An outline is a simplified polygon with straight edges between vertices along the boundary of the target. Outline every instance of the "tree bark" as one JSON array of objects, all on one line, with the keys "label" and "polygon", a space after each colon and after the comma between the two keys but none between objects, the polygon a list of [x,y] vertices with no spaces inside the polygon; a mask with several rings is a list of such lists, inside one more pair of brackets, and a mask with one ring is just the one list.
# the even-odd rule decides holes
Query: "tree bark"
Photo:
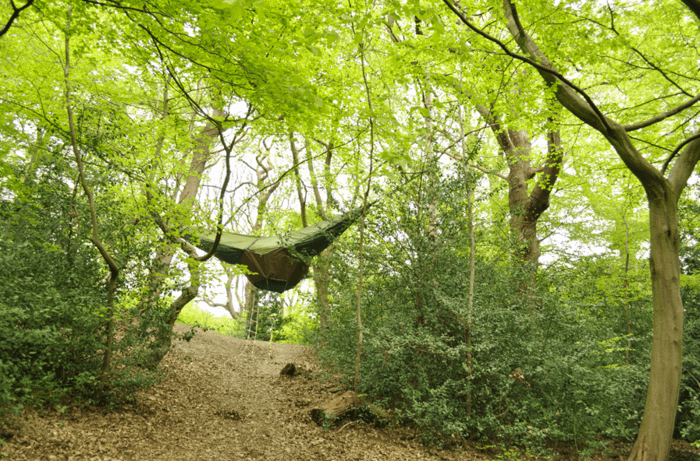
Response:
[{"label": "tree bark", "polygon": [[[194,208],[202,174],[205,172],[207,162],[211,159],[212,155],[210,144],[218,140],[218,129],[208,121],[202,133],[196,139],[196,145],[194,149],[184,186],[180,192],[177,200],[180,205],[179,209],[180,213],[190,212]],[[158,248],[150,269],[147,284],[147,291],[139,302],[139,311],[153,307],[157,300],[161,298],[163,284],[173,259],[176,249],[168,244],[167,246]],[[165,87],[163,104],[164,108],[163,118],[167,116],[168,93]],[[213,117],[222,117],[226,115],[220,107],[214,107],[213,112]],[[156,152],[156,158],[160,155],[159,147]]]},{"label": "tree bark", "polygon": [[317,256],[312,275],[316,291],[316,295],[320,304],[319,321],[321,332],[321,337],[323,337],[323,332],[327,326],[328,317],[330,314],[330,304],[328,288],[331,280],[330,271],[330,265],[334,250],[333,244]]},{"label": "tree bark", "polygon": [[[255,186],[258,191],[258,200],[255,220],[251,227],[251,232],[256,233],[262,229],[267,209],[267,205],[273,194],[281,183],[278,181],[270,185],[266,184],[272,169],[270,162],[270,156],[271,146],[267,146],[264,140],[262,143],[266,153],[257,155],[254,171],[256,176]],[[245,298],[245,303],[243,307],[245,313],[246,325],[246,335],[249,339],[253,321],[257,322],[259,319],[259,315],[253,318],[253,314],[259,300],[259,291],[251,282],[246,279],[244,292]],[[257,337],[257,328],[253,334]]]},{"label": "tree bark", "polygon": [[[145,365],[151,368],[156,368],[170,349],[172,342],[172,330],[179,314],[188,303],[195,299],[199,291],[200,283],[200,271],[199,262],[192,261],[187,263],[190,276],[189,285],[182,290],[180,295],[167,308],[168,316],[165,325],[153,331],[154,337],[145,361]],[[206,164],[212,155],[210,144],[219,140],[219,129],[208,121],[206,127],[198,138],[193,154],[187,179],[179,197],[179,213],[185,213],[190,211],[194,208],[202,174],[206,168]],[[141,302],[141,308],[153,307],[153,303],[162,295],[162,284],[165,279],[165,274],[171,263],[174,255],[174,250],[171,246],[158,252],[156,261],[149,274],[149,290]],[[196,251],[193,246],[182,243],[181,246],[191,259],[198,259]],[[167,238],[170,234],[157,212],[153,217],[161,227]],[[214,107],[212,116],[219,117],[224,117],[226,113],[219,107]]]},{"label": "tree bark", "polygon": [[679,234],[677,219],[677,202],[671,193],[664,197],[649,200],[651,251],[650,260],[653,300],[653,334],[650,375],[643,419],[638,436],[629,458],[630,461],[667,460],[670,451],[681,381],[683,325],[683,308],[680,293]]},{"label": "tree bark", "polygon": [[303,228],[308,227],[306,211],[306,205],[305,190],[303,186],[299,167],[300,167],[299,153],[300,153],[295,143],[292,132],[289,135],[290,146],[293,156],[293,167],[297,194],[300,205],[300,211]]},{"label": "tree bark", "polygon": [[[517,245],[513,254],[520,260],[535,267],[541,254],[537,228],[539,218],[549,208],[551,191],[558,178],[564,158],[559,130],[550,130],[547,134],[547,155],[543,165],[535,171],[530,160],[532,146],[529,133],[525,130],[512,130],[504,127],[500,117],[481,104],[475,104],[478,111],[490,127],[508,164],[509,172],[507,179],[509,187],[508,189],[511,233],[515,237]],[[528,193],[528,183],[538,172],[540,175],[532,192]],[[469,93],[464,91],[465,96],[470,97]]]},{"label": "tree bark", "polygon": [[[327,326],[327,322],[330,311],[330,303],[328,289],[331,280],[330,271],[331,261],[334,250],[334,246],[332,243],[328,248],[318,255],[313,266],[312,277],[316,292],[316,296],[319,302],[319,324],[321,332],[321,337],[323,340],[323,333]],[[320,189],[314,167],[310,147],[307,140],[307,163],[316,201],[316,205],[319,216],[325,220],[329,219],[332,202],[332,193],[333,187],[331,173],[331,169],[333,153],[333,142],[325,143],[318,141],[326,150],[326,154],[323,173],[324,183],[326,190],[326,198],[325,205],[320,192]]]}]

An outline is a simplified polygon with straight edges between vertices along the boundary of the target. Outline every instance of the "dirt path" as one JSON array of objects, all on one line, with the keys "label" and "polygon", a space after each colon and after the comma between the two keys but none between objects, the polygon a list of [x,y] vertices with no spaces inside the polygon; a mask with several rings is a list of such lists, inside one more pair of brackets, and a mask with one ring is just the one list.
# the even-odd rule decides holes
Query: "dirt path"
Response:
[{"label": "dirt path", "polygon": [[[372,425],[346,422],[326,431],[316,425],[310,418],[310,409],[331,399],[337,389],[330,385],[322,385],[305,374],[291,378],[281,378],[278,373],[289,362],[308,371],[314,369],[313,360],[305,347],[273,343],[271,357],[268,343],[256,342],[254,351],[249,343],[214,333],[201,331],[189,342],[179,341],[163,363],[168,369],[168,377],[141,397],[138,404],[116,410],[71,408],[63,414],[56,412],[25,417],[26,427],[9,438],[10,445],[0,446],[0,460],[97,461],[138,460],[151,461],[208,460],[363,461],[520,459],[521,455],[511,451],[508,457],[497,451],[476,449],[483,444],[474,445],[465,453],[447,451],[431,452],[419,443],[410,429],[377,428]],[[681,441],[675,441],[670,461],[698,461],[700,451]],[[581,459],[574,447],[561,446],[554,461]],[[620,447],[620,453],[593,456],[595,461],[624,458],[626,448]],[[190,330],[186,325],[176,325],[176,331],[181,333]],[[7,440],[10,434],[0,434]]]},{"label": "dirt path", "polygon": [[[308,370],[314,367],[305,347],[274,343],[270,358],[268,343],[256,342],[253,356],[251,345],[245,350],[246,342],[210,332],[199,332],[189,343],[180,341],[163,362],[170,372],[166,380],[150,389],[138,404],[113,411],[76,409],[32,419],[22,433],[12,437],[10,446],[0,447],[0,459],[112,461],[117,460],[319,460],[474,460],[474,455],[459,455],[452,452],[431,453],[417,442],[407,430],[378,429],[370,425],[354,423],[325,431],[312,422],[309,413],[312,407],[332,398],[334,387],[321,385],[303,375],[292,378],[281,378],[278,373],[289,362]],[[190,327],[176,325],[176,331],[182,332]]]}]

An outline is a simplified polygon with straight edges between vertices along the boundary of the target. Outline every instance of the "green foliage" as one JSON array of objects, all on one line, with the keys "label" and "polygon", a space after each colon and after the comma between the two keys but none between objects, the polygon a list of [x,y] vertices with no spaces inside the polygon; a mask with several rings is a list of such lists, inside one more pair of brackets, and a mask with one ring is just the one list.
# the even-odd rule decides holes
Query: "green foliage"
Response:
[{"label": "green foliage", "polygon": [[[106,342],[105,327],[106,290],[103,280],[105,271],[99,256],[80,230],[89,229],[84,220],[85,208],[57,178],[56,171],[46,170],[40,183],[32,185],[30,200],[18,199],[0,201],[0,345],[0,411],[15,410],[24,404],[36,405],[55,404],[67,398],[78,398],[81,402],[115,405],[134,398],[135,392],[158,379],[158,374],[147,373],[135,366],[139,354],[134,348],[135,337],[127,332],[114,350],[115,362],[103,386],[98,384]],[[125,263],[134,254],[129,248],[118,253]],[[115,225],[115,221],[104,220],[105,228]]]},{"label": "green foliage", "polygon": [[244,338],[245,322],[241,317],[235,318],[224,316],[215,316],[211,313],[201,308],[195,303],[190,303],[181,311],[178,317],[178,322],[192,326],[198,327],[207,330],[211,330],[231,337]]},{"label": "green foliage", "polygon": [[306,306],[306,301],[301,302],[285,308],[285,320],[282,325],[281,330],[281,334],[278,339],[277,333],[275,333],[275,341],[283,343],[305,345],[309,346],[316,344],[318,337],[318,320],[311,316],[311,308]]},{"label": "green foliage", "polygon": [[[275,336],[273,340],[281,342],[285,342],[287,339],[284,332],[284,326],[290,323],[292,319],[284,313],[284,307],[280,295],[272,292],[266,292],[258,301],[257,336],[257,340],[269,341],[271,334]],[[250,329],[254,331],[256,327],[254,322],[250,325],[251,320],[249,320]]]},{"label": "green foliage", "polygon": [[[638,299],[630,363],[626,365],[626,328],[623,311],[600,290],[591,275],[563,265],[555,270],[541,269],[536,290],[525,289],[532,270],[514,261],[477,257],[473,317],[468,312],[469,263],[465,189],[469,186],[468,178],[458,174],[445,174],[424,184],[413,184],[373,211],[371,243],[366,249],[363,307],[364,342],[361,369],[361,389],[397,410],[402,417],[421,428],[427,441],[438,442],[447,436],[486,438],[529,446],[541,446],[546,439],[592,441],[600,437],[632,439],[640,421],[646,387],[651,319],[648,299]],[[352,311],[356,286],[352,265],[354,246],[346,240],[334,278],[335,307],[323,337],[322,362],[352,379],[358,327]],[[494,240],[482,225],[477,228],[478,241]],[[439,222],[438,233],[430,233],[430,222]]]},{"label": "green foliage", "polygon": [[[168,237],[192,226],[212,228],[212,208],[200,187],[198,204],[181,196],[184,182],[208,181],[200,166],[213,164],[220,151],[217,141],[243,135],[234,156],[256,173],[258,183],[241,176],[229,190],[224,221],[239,220],[247,209],[250,226],[261,232],[302,225],[296,204],[287,201],[296,191],[310,218],[333,212],[356,200],[366,183],[371,151],[372,179],[383,199],[369,218],[362,305],[364,320],[363,387],[423,429],[427,438],[449,435],[498,438],[537,445],[545,438],[631,437],[639,422],[648,362],[651,318],[647,250],[649,220],[644,211],[644,191],[604,141],[556,106],[551,88],[475,33],[468,37],[441,2],[332,3],[301,0],[217,0],[150,3],[149,13],[70,0],[36,3],[0,39],[2,59],[0,126],[0,408],[14,410],[24,403],[54,403],[68,396],[105,403],[122,401],[157,377],[135,367],[168,350],[176,296],[212,282],[203,266],[183,256]],[[601,110],[621,123],[634,123],[667,111],[697,92],[696,59],[686,51],[696,46],[697,25],[681,2],[662,1],[639,5],[529,2],[521,21],[564,75],[574,75]],[[543,247],[554,262],[535,271],[512,258],[515,242],[508,227],[509,198],[505,177],[511,161],[470,119],[475,106],[488,107],[501,131],[532,134],[531,164],[541,164],[552,127],[560,128],[567,164],[552,196],[552,208],[539,219],[540,235],[564,235],[584,252],[571,257],[556,239]],[[283,307],[279,297],[265,296],[259,302],[258,339],[321,345],[323,362],[350,377],[354,368],[356,337],[357,236],[351,230],[331,258],[329,303],[311,312],[305,301]],[[684,370],[677,422],[678,436],[700,439],[700,350],[697,191],[681,201],[683,294],[686,310]],[[116,304],[119,339],[105,388],[96,385],[106,334],[105,266],[88,239],[91,223],[68,140],[64,69],[66,35],[70,37],[70,74],[77,141],[96,200],[99,234],[121,269]],[[691,133],[698,114],[688,109],[634,133],[638,153],[657,166]],[[238,337],[246,336],[246,318],[218,319],[190,304],[180,314],[181,321]],[[477,188],[477,251],[474,312],[469,311],[469,250],[466,189]],[[503,11],[494,2],[474,2],[468,6],[474,23],[504,40]],[[470,158],[490,179],[467,175],[458,159],[464,134],[485,148]],[[293,162],[287,148],[293,138],[304,156]],[[172,233],[155,226],[152,217],[164,218]],[[417,152],[438,160],[420,163]],[[532,170],[528,187],[543,174]]]},{"label": "green foliage", "polygon": [[[676,435],[691,442],[700,442],[700,287],[695,283],[688,283],[681,291],[685,312],[684,320],[683,357],[683,372],[679,402],[678,413],[676,417]],[[688,191],[689,197],[682,201],[679,211],[681,222],[681,267],[684,275],[692,282],[700,273],[700,253],[699,249],[700,231],[696,218],[700,209],[696,200],[698,189],[697,185]]]},{"label": "green foliage", "polygon": [[[315,338],[317,323],[301,305],[295,305],[282,312],[282,304],[278,294],[270,294],[263,297],[259,306],[260,323],[258,329],[257,340],[269,341],[271,328],[274,342],[309,345]],[[247,338],[245,315],[234,318],[227,316],[216,316],[210,312],[201,308],[194,303],[189,303],[180,313],[177,320],[181,323],[237,338]]]}]

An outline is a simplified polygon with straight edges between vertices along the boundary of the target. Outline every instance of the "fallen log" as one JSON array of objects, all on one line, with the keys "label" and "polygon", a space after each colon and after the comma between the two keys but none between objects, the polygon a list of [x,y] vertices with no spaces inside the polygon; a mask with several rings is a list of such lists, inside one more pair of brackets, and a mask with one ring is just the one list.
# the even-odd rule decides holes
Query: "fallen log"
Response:
[{"label": "fallen log", "polygon": [[[347,413],[356,409],[361,408],[369,411],[371,419],[386,420],[391,418],[390,414],[379,407],[371,404],[367,405],[365,396],[352,391],[348,391],[343,394],[320,406],[311,410],[311,417],[318,425],[331,424],[335,421],[347,415]],[[368,414],[367,411],[364,411],[365,418]]]},{"label": "fallen log", "polygon": [[349,411],[365,405],[365,396],[360,397],[355,391],[348,391],[343,394],[320,406],[311,410],[311,418],[319,425],[326,424],[341,417]]}]

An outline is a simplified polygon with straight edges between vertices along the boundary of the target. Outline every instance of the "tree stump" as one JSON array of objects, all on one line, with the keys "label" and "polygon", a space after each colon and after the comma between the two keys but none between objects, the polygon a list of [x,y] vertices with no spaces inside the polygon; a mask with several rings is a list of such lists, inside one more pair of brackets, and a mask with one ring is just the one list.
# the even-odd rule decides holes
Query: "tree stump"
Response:
[{"label": "tree stump", "polygon": [[320,406],[311,410],[311,417],[319,426],[330,421],[337,419],[345,414],[349,411],[355,408],[360,407],[365,405],[365,397],[360,397],[355,391],[347,391],[347,392]]}]

